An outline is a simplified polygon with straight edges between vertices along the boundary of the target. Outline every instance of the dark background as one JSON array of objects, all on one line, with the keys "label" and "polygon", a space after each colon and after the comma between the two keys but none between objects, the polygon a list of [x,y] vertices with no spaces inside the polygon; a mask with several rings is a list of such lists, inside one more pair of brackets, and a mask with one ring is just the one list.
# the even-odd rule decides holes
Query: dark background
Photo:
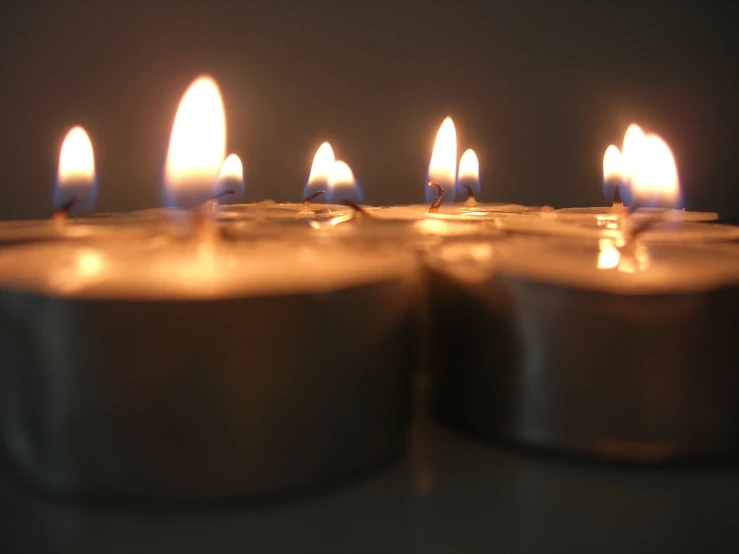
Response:
[{"label": "dark background", "polygon": [[101,212],[158,206],[158,182],[177,104],[188,83],[201,72],[211,73],[223,88],[229,127],[229,149],[242,155],[247,171],[247,199],[299,200],[315,149],[322,140],[331,140],[339,156],[349,162],[363,186],[368,204],[422,202],[425,173],[435,132],[445,114],[454,116],[462,148],[474,147],[482,158],[483,199],[561,206],[603,204],[599,181],[602,153],[609,142],[619,143],[628,122],[636,121],[667,139],[676,155],[687,208],[739,215],[738,122],[737,19],[730,3],[692,2],[394,2],[236,2],[15,2],[3,8],[0,21],[1,63],[0,218],[44,217],[50,210],[50,189],[62,136],[77,122],[88,128],[96,151],[100,181],[98,208]]}]

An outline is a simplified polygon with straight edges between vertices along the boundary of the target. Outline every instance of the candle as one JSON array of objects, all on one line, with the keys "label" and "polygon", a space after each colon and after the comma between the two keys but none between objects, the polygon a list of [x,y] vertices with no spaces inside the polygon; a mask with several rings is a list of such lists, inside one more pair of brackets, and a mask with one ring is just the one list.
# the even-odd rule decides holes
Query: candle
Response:
[{"label": "candle", "polygon": [[[680,196],[679,180],[675,161],[669,146],[659,136],[649,134],[643,137],[639,143],[640,155],[629,154],[633,159],[622,167],[628,167],[630,204],[628,208],[617,203],[612,208],[604,210],[600,213],[592,212],[587,214],[559,211],[542,214],[538,218],[512,217],[499,221],[500,227],[513,232],[591,239],[607,238],[623,240],[624,236],[637,232],[647,241],[673,242],[730,241],[739,239],[739,227],[690,221],[687,217],[677,216],[682,211],[669,209],[649,209],[651,203],[673,204],[679,202]],[[611,169],[606,165],[606,180]]]},{"label": "candle", "polygon": [[184,95],[173,126],[162,197],[168,205],[188,212],[189,237],[151,243],[98,241],[45,243],[0,249],[0,340],[5,358],[0,387],[0,431],[14,463],[41,485],[60,491],[146,498],[211,498],[247,494],[264,494],[309,487],[346,476],[402,453],[407,425],[409,376],[415,364],[414,296],[418,287],[418,264],[414,254],[385,246],[308,245],[281,241],[229,242],[210,232],[210,213],[201,206],[210,201],[225,153],[225,117],[219,89],[211,77],[198,78]]},{"label": "candle", "polygon": [[[560,219],[572,219],[590,222],[594,219],[601,221],[616,221],[625,207],[631,204],[631,183],[640,167],[657,167],[649,162],[644,163],[644,157],[651,155],[643,151],[645,147],[649,148],[650,141],[644,141],[648,137],[638,125],[632,124],[627,129],[623,143],[623,153],[614,145],[610,145],[605,151],[603,161],[603,189],[606,200],[613,203],[610,207],[578,208],[564,208],[556,211]],[[663,207],[654,207],[653,204],[666,204],[671,205],[676,202],[676,198],[664,198],[658,193],[649,198],[647,204],[640,206],[640,214],[644,216],[658,215],[665,219],[680,221],[713,221],[718,219],[718,214],[713,212],[695,212]]]},{"label": "candle", "polygon": [[[460,160],[459,169],[459,179],[457,179],[457,143],[456,130],[452,118],[447,116],[441,125],[437,134],[432,153],[425,187],[427,204],[421,205],[374,207],[366,208],[372,217],[380,219],[407,220],[430,219],[447,219],[492,220],[512,214],[525,212],[529,213],[538,212],[541,208],[526,207],[514,204],[494,203],[479,203],[476,198],[480,190],[480,180],[479,161],[475,152],[469,149],[464,152]],[[462,203],[452,203],[456,196]]]},{"label": "candle", "polygon": [[156,228],[124,226],[125,220],[91,219],[78,216],[89,215],[94,208],[97,186],[97,175],[92,144],[87,132],[81,126],[76,126],[67,132],[60,149],[58,168],[53,190],[52,204],[53,208],[51,218],[44,220],[16,221],[0,222],[0,245],[44,240],[83,239],[93,237],[107,237],[111,240],[128,240],[147,237],[156,234]]},{"label": "candle", "polygon": [[[333,149],[328,142],[323,142],[316,152],[304,192],[304,201],[300,203],[279,203],[269,202],[250,204],[240,204],[219,207],[218,218],[222,221],[231,221],[254,220],[260,222],[267,220],[289,221],[294,220],[316,221],[320,222],[351,219],[355,213],[350,207],[331,203],[333,188],[332,178],[339,181],[346,180],[353,182],[353,175],[346,162],[337,162],[334,157]],[[344,187],[350,183],[339,182],[339,186]],[[339,173],[332,176],[338,168]]]},{"label": "candle", "polygon": [[739,351],[735,338],[739,329],[739,248],[733,245],[633,244],[619,248],[610,240],[587,241],[517,238],[504,243],[477,242],[445,244],[429,255],[433,286],[432,303],[435,330],[454,320],[458,333],[446,338],[436,355],[441,357],[437,409],[444,421],[486,438],[511,440],[529,445],[618,460],[655,461],[681,457],[718,455],[737,450],[737,363]]}]

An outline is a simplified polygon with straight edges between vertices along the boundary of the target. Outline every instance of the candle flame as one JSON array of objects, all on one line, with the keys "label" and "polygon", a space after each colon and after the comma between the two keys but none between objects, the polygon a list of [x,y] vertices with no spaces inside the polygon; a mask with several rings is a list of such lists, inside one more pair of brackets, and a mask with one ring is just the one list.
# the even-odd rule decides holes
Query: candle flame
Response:
[{"label": "candle flame", "polygon": [[309,176],[308,181],[305,187],[303,197],[305,198],[319,191],[324,191],[327,193],[313,200],[316,202],[325,202],[330,192],[330,175],[334,168],[335,160],[335,156],[332,147],[328,142],[323,142],[318,149],[314,157]]},{"label": "candle flame", "polygon": [[[242,161],[237,154],[230,154],[222,163],[217,184],[214,195],[220,197],[218,201],[227,202],[229,198],[239,198],[243,196],[245,191],[245,187],[243,167]],[[229,194],[223,195],[229,191],[233,191]]]},{"label": "candle flame", "polygon": [[623,158],[621,152],[618,147],[614,145],[610,145],[605,151],[603,159],[603,179],[607,181],[610,180],[615,180],[622,181],[624,173],[623,162]]},{"label": "candle flame", "polygon": [[173,126],[166,163],[164,190],[165,203],[170,206],[191,208],[202,204],[213,197],[219,174],[225,154],[226,128],[224,108],[220,91],[216,82],[210,76],[201,76],[192,83],[181,99]]},{"label": "candle flame", "polygon": [[330,172],[328,181],[330,192],[330,200],[334,202],[349,201],[355,203],[359,203],[363,202],[363,195],[351,169],[347,163],[338,159],[333,165]]},{"label": "candle flame", "polygon": [[631,195],[636,206],[645,206],[658,205],[674,207],[680,202],[680,188],[677,167],[672,151],[665,141],[659,136],[651,134],[644,137],[640,144],[640,150],[635,163],[631,170]]},{"label": "candle flame", "polygon": [[630,181],[635,167],[639,163],[638,159],[641,154],[641,144],[644,140],[646,136],[643,130],[637,124],[631,124],[627,129],[625,134],[621,151],[622,155],[622,173],[627,181]]},{"label": "candle flame", "polygon": [[96,172],[93,148],[91,141],[85,129],[80,126],[76,126],[68,131],[62,144],[60,151],[56,185],[54,189],[53,200],[54,207],[58,208],[72,200],[77,199],[76,205],[89,212],[94,206],[96,190]]},{"label": "candle flame", "polygon": [[[470,187],[475,196],[479,195],[480,189],[480,181],[479,160],[474,150],[468,148],[462,155],[459,164],[458,179],[460,188],[466,185]],[[463,199],[466,195],[462,195]]]},{"label": "candle flame", "polygon": [[438,183],[445,190],[444,203],[453,201],[455,192],[457,167],[457,142],[455,126],[451,117],[446,117],[442,123],[437,133],[429,166],[428,177],[426,181],[426,201],[430,202],[436,197],[437,188],[427,186],[430,181]]}]

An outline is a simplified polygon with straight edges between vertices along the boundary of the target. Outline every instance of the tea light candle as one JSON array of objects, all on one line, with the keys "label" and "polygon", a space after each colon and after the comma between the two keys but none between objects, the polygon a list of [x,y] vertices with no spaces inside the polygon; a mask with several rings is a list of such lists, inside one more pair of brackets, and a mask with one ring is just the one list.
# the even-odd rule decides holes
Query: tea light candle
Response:
[{"label": "tea light candle", "polygon": [[429,256],[435,291],[446,291],[444,296],[431,295],[435,325],[441,325],[440,318],[460,322],[456,339],[450,339],[459,355],[451,365],[449,349],[443,361],[437,406],[441,417],[447,422],[490,439],[505,439],[545,448],[567,450],[608,459],[655,461],[687,456],[710,456],[736,451],[738,378],[735,368],[739,353],[735,338],[739,328],[739,251],[735,245],[645,244],[638,241],[620,249],[611,240],[586,241],[517,238],[494,246],[489,243],[445,244]]},{"label": "tea light candle", "polygon": [[159,229],[152,227],[138,227],[126,226],[124,220],[93,219],[80,217],[69,218],[69,214],[88,215],[94,208],[97,185],[97,175],[92,144],[87,132],[81,126],[76,126],[67,133],[61,146],[56,181],[53,187],[53,202],[54,210],[52,216],[46,220],[12,221],[0,222],[0,244],[8,244],[46,240],[79,239],[94,237],[100,238],[105,237],[111,240],[130,240],[155,235]]},{"label": "tea light candle", "polygon": [[[218,211],[218,220],[230,222],[247,220],[268,221],[316,221],[320,222],[333,221],[345,221],[353,217],[354,212],[350,207],[337,204],[330,204],[335,186],[334,179],[343,188],[351,188],[354,179],[350,168],[343,162],[336,162],[331,144],[323,142],[315,154],[308,180],[304,190],[304,201],[300,203],[280,203],[268,202],[252,204],[239,204],[220,207]],[[344,190],[347,200],[355,198],[355,192]]]},{"label": "tea light candle", "polygon": [[[605,151],[603,161],[603,189],[606,200],[613,203],[611,207],[573,208],[564,208],[556,211],[561,219],[579,220],[589,223],[595,219],[599,221],[616,221],[626,206],[630,205],[631,183],[639,165],[644,165],[644,147],[646,135],[638,125],[632,123],[627,130],[623,142],[623,155],[616,145],[610,145]],[[652,207],[648,206],[640,206],[641,215],[650,217],[657,216],[669,221],[716,221],[719,216],[714,212],[696,212],[663,207]],[[658,194],[649,199],[649,203],[675,203],[675,198],[661,198]]]},{"label": "tea light candle", "polygon": [[146,244],[103,241],[45,243],[0,249],[0,339],[4,358],[0,389],[0,431],[15,464],[41,485],[59,491],[145,498],[207,498],[272,493],[312,486],[346,476],[402,453],[407,425],[407,392],[416,357],[414,315],[419,265],[414,255],[397,249],[296,244],[282,242],[234,243],[218,240],[200,206],[211,198],[224,156],[225,117],[220,92],[211,77],[198,78],[184,95],[175,119],[165,173],[164,202],[191,212],[192,237]]},{"label": "tea light candle", "polygon": [[[469,149],[463,153],[459,166],[459,187],[457,187],[457,140],[455,127],[452,118],[446,117],[437,134],[433,149],[427,178],[426,195],[427,205],[390,206],[386,207],[367,207],[366,209],[374,218],[398,220],[445,219],[493,220],[513,214],[539,212],[541,208],[527,207],[515,204],[493,203],[480,203],[475,199],[480,190],[480,180],[479,161],[474,151]],[[466,198],[462,203],[452,203],[455,197]]]},{"label": "tea light candle", "polygon": [[[662,204],[678,203],[680,196],[679,181],[675,161],[669,146],[657,135],[647,135],[637,144],[641,152],[627,165],[630,176],[629,186],[632,205],[627,208],[617,204],[600,214],[576,215],[561,210],[536,218],[514,217],[500,221],[499,226],[509,231],[579,238],[621,238],[636,231],[647,241],[680,242],[730,241],[739,239],[739,228],[732,226],[688,221],[686,217],[675,217],[681,211],[643,208],[658,199]],[[606,176],[610,168],[606,167]]]}]

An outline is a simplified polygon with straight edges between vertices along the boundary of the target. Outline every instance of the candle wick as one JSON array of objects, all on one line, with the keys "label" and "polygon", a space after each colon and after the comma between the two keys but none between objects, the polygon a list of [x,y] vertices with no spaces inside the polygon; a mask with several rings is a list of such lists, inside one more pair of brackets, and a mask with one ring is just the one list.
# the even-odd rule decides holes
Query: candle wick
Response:
[{"label": "candle wick", "polygon": [[445,193],[444,188],[438,183],[434,181],[429,181],[428,186],[432,186],[436,187],[438,191],[437,195],[434,199],[429,208],[428,213],[434,213],[438,212],[443,200]]},{"label": "candle wick", "polygon": [[71,211],[74,206],[81,203],[85,202],[85,197],[82,195],[76,195],[69,199],[60,206],[55,209],[52,213],[52,220],[56,222],[60,222],[64,221],[68,218]]},{"label": "candle wick", "polygon": [[465,189],[467,193],[467,197],[464,203],[469,206],[474,206],[477,202],[473,189],[470,185],[465,183],[461,186]]},{"label": "candle wick", "polygon": [[305,198],[303,202],[303,209],[307,209],[311,202],[321,195],[325,195],[327,191],[323,190],[319,190],[312,193]]},{"label": "candle wick", "polygon": [[363,207],[358,204],[348,200],[341,200],[339,204],[351,207],[356,213],[371,219],[370,213],[366,211]]},{"label": "candle wick", "polygon": [[621,186],[619,182],[615,182],[614,187],[613,200],[613,204],[623,204],[623,203],[620,190]]}]

